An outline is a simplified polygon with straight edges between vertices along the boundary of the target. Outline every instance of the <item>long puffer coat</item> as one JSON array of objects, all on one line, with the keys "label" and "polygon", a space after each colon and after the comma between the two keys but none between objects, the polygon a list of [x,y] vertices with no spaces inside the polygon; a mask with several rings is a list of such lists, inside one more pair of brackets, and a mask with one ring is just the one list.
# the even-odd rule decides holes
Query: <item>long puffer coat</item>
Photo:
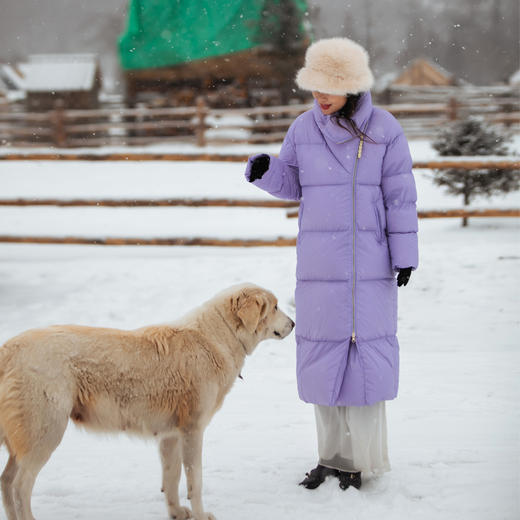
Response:
[{"label": "long puffer coat", "polygon": [[[397,286],[395,275],[399,268],[418,267],[416,190],[408,144],[400,125],[390,113],[372,105],[370,92],[363,92],[353,118],[370,139],[363,140],[339,126],[331,116],[324,115],[316,101],[313,108],[298,116],[287,131],[279,157],[270,155],[269,169],[254,184],[279,198],[300,200],[295,300],[296,308],[297,373],[299,397],[304,401],[329,406],[361,406],[395,398],[398,390],[399,348],[397,337]],[[245,174],[249,181],[251,164],[259,154],[250,156]]]}]

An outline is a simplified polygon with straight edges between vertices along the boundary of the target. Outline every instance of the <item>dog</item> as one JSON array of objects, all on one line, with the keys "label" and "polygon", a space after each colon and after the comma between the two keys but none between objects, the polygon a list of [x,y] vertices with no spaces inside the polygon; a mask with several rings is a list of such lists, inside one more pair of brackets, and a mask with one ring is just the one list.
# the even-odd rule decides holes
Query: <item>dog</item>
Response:
[{"label": "dog", "polygon": [[[201,457],[204,430],[238,377],[245,361],[260,341],[271,338],[282,339],[292,331],[295,323],[278,308],[276,297],[269,291],[253,284],[241,284],[225,290],[173,323],[150,326],[128,331],[115,329],[68,325],[29,330],[7,341],[0,350],[0,444],[5,443],[10,456],[1,478],[2,497],[8,520],[34,520],[31,510],[31,494],[36,477],[61,441],[69,420],[87,429],[102,432],[125,432],[158,439],[162,468],[162,482],[169,515],[175,519],[215,520],[215,516],[203,510]],[[185,470],[191,510],[180,505],[178,489],[182,466]]]}]

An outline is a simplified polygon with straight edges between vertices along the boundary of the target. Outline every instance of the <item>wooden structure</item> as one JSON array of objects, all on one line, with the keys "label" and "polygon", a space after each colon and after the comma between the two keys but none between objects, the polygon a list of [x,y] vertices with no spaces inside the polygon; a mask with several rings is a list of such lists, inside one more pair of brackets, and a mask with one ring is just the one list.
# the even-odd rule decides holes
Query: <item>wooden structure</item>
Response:
[{"label": "wooden structure", "polygon": [[[378,79],[374,92],[374,97],[377,102],[389,104],[397,102],[402,103],[409,103],[420,102],[427,103],[444,101],[452,97],[457,99],[465,94],[463,88],[471,86],[460,80],[437,63],[427,58],[418,58],[411,61],[409,65],[399,74],[389,73]],[[451,91],[448,97],[443,96],[447,90]]]},{"label": "wooden structure", "polygon": [[203,96],[210,108],[227,108],[281,105],[296,101],[300,103],[309,97],[307,93],[300,91],[292,92],[289,84],[304,61],[304,47],[293,50],[289,58],[286,54],[264,47],[257,47],[227,55],[206,58],[170,67],[131,70],[125,72],[127,106],[132,107],[141,103],[150,106],[190,106],[195,104],[198,97]]},{"label": "wooden structure", "polygon": [[[8,112],[0,112],[0,140],[13,145],[31,146],[52,145],[59,147],[76,147],[110,145],[139,145],[164,142],[171,143],[191,143],[203,146],[208,142],[221,144],[246,142],[253,143],[281,142],[292,120],[299,114],[308,109],[309,105],[293,105],[270,107],[259,107],[248,109],[209,109],[203,100],[199,100],[196,106],[181,108],[115,108],[95,110],[65,110],[61,108],[46,113]],[[231,122],[224,122],[227,117],[232,117]],[[210,116],[214,123],[209,123]]]},{"label": "wooden structure", "polygon": [[454,75],[443,68],[438,64],[426,58],[419,58],[412,61],[406,68],[392,83],[392,85],[423,86],[440,86],[457,85],[457,80]]},{"label": "wooden structure", "polygon": [[148,106],[180,106],[193,105],[198,96],[204,96],[208,105],[213,108],[221,108],[287,104],[304,93],[293,93],[293,79],[304,60],[304,53],[310,42],[309,24],[306,15],[308,8],[306,0],[228,0],[224,2],[201,1],[196,9],[191,0],[157,0],[153,2],[129,0],[126,30],[120,35],[118,44],[120,63],[125,72],[127,91],[127,106],[134,107],[141,103]]},{"label": "wooden structure", "polygon": [[26,96],[26,106],[28,111],[47,111],[58,107],[70,109],[96,109],[99,105],[98,97],[101,86],[101,74],[99,64],[95,55],[91,54],[45,54],[29,56],[28,62],[18,64],[17,69],[21,75]]},{"label": "wooden structure", "polygon": [[[28,112],[13,104],[0,112],[0,141],[12,146],[91,147],[109,145],[142,145],[156,143],[191,143],[196,145],[281,142],[291,122],[301,113],[310,108],[309,104],[296,104],[280,106],[226,109],[216,109],[208,107],[204,99],[199,98],[196,105],[182,108],[125,108],[120,103],[93,110],[72,110],[60,108],[47,112]],[[513,131],[520,130],[520,112],[515,104],[516,91],[510,87],[474,87],[455,98],[457,87],[444,87],[440,93],[425,92],[421,86],[421,91],[413,95],[423,97],[410,103],[388,104],[379,105],[396,116],[408,137],[432,137],[445,123],[476,114],[482,116],[491,124],[505,125]]]}]

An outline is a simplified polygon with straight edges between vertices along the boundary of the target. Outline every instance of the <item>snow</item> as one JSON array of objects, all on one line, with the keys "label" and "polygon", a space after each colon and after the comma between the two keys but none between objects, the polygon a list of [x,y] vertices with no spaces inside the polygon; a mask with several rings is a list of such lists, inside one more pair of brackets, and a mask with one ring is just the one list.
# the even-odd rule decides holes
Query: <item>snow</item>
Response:
[{"label": "snow", "polygon": [[8,207],[0,207],[0,235],[63,236],[83,236],[99,238],[112,237],[137,237],[141,238],[164,237],[189,237],[194,236],[228,238],[252,238],[273,239],[279,236],[297,236],[297,218],[287,219],[285,209],[238,208],[152,208],[148,209],[120,208],[70,208],[34,207],[13,209]]},{"label": "snow", "polygon": [[[229,139],[246,140],[250,138],[251,134],[251,129],[255,123],[250,118],[242,115],[225,115],[219,116],[211,114],[205,118],[205,123],[213,127],[206,131],[205,137],[210,140],[215,139]],[[198,122],[198,117],[194,117],[191,121],[195,126]]]},{"label": "snow", "polygon": [[[181,198],[216,198],[272,200],[271,195],[244,181],[244,163],[240,162],[89,162],[46,162],[20,161],[0,164],[0,184],[2,188],[1,199],[31,198],[80,199],[154,199]],[[231,238],[274,238],[278,236],[297,236],[297,218],[286,219],[286,209],[232,208],[214,207],[202,208],[170,207],[148,208],[106,208],[4,207],[0,207],[0,235],[27,235],[50,236],[79,235],[98,238],[114,236],[129,237],[163,237],[196,236]],[[463,198],[444,195],[445,191],[432,184],[433,173],[428,170],[416,170],[415,175],[418,192],[418,210],[461,208]],[[477,197],[469,207],[476,209],[500,207],[520,207],[520,192],[516,192],[492,198]],[[427,160],[435,157],[429,143],[421,141],[411,143],[413,157]]]},{"label": "snow", "polygon": [[513,73],[510,77],[509,80],[509,84],[512,85],[520,85],[520,69],[519,69]]},{"label": "snow", "polygon": [[[0,147],[0,155],[15,154],[67,154],[82,154],[103,155],[113,153],[157,153],[206,154],[247,155],[257,153],[268,153],[279,154],[281,143],[259,144],[209,144],[203,148],[191,143],[172,143],[153,144],[144,146],[134,146],[130,148],[125,146],[112,146],[73,148],[26,147],[4,146]],[[415,161],[426,161],[441,158],[436,150],[432,148],[430,141],[423,139],[409,139],[410,150]],[[520,134],[512,134],[512,141],[509,145],[511,155],[517,155],[520,148]],[[501,156],[483,156],[476,158],[485,160],[492,158],[501,160],[513,158]],[[461,157],[457,160],[469,159]]]},{"label": "snow", "polygon": [[[206,431],[203,464],[205,508],[221,520],[301,520],[380,519],[514,520],[520,515],[519,496],[520,363],[518,347],[520,306],[518,298],[520,247],[518,218],[471,218],[468,228],[462,228],[458,219],[421,219],[419,223],[420,264],[406,287],[400,287],[398,335],[401,347],[401,377],[399,398],[386,404],[392,472],[364,482],[363,489],[340,491],[337,480],[329,480],[314,492],[297,485],[317,459],[313,408],[297,399],[295,373],[295,341],[293,333],[283,341],[264,341],[246,363],[243,381],[238,380]],[[295,250],[290,248],[126,247],[15,245],[0,244],[0,344],[25,329],[61,323],[128,328],[170,321],[227,286],[244,280],[268,287],[278,296],[281,308],[294,318]],[[38,520],[64,519],[91,520],[167,519],[156,444],[129,437],[88,434],[71,425],[59,447],[41,472],[34,489],[33,510]],[[217,197],[268,198],[243,180],[243,163],[94,163],[18,162],[0,164],[1,197],[82,197],[117,198]],[[165,235],[262,236],[295,235],[297,222],[278,209],[202,208],[107,209],[101,208],[3,208],[0,214],[0,234],[48,234]],[[419,208],[460,207],[460,202],[433,185],[427,171],[416,171]],[[519,205],[519,194],[476,201],[478,206],[510,207]],[[187,503],[184,476],[181,482],[181,502]],[[418,152],[412,147],[414,158],[429,151],[426,143]],[[5,448],[0,448],[0,468],[7,460]]]},{"label": "snow", "polygon": [[96,147],[70,148],[29,147],[4,146],[0,147],[0,155],[13,154],[29,154],[40,153],[53,154],[57,153],[62,154],[84,154],[103,155],[113,153],[155,153],[218,154],[232,154],[239,155],[250,154],[261,152],[278,154],[280,150],[280,143],[252,145],[250,144],[226,144],[210,145],[200,147],[192,143],[178,143],[172,142],[129,147],[122,145]]},{"label": "snow", "polygon": [[73,54],[53,54],[49,55],[34,55],[29,57],[29,62],[25,63],[20,63],[18,66],[24,77],[24,90],[31,92],[63,91],[78,90],[89,90],[92,86],[95,78],[96,68],[96,57],[92,54],[77,55]]},{"label": "snow", "polygon": [[4,83],[6,79],[11,85],[14,89],[25,90],[25,81],[23,77],[19,74],[16,71],[11,65],[7,64],[0,64],[0,76],[4,76]]}]

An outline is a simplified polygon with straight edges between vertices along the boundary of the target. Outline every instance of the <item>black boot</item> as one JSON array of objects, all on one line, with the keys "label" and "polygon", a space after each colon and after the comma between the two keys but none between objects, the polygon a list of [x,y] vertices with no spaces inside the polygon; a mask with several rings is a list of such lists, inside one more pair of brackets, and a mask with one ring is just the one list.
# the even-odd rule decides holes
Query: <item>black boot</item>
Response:
[{"label": "black boot", "polygon": [[349,486],[353,486],[357,489],[360,489],[362,484],[361,477],[361,472],[352,472],[338,471],[339,483],[340,489],[346,490]]},{"label": "black boot", "polygon": [[318,463],[318,466],[306,474],[306,478],[298,484],[304,486],[308,489],[314,489],[318,487],[324,481],[327,476],[338,476],[338,470],[326,467]]}]

